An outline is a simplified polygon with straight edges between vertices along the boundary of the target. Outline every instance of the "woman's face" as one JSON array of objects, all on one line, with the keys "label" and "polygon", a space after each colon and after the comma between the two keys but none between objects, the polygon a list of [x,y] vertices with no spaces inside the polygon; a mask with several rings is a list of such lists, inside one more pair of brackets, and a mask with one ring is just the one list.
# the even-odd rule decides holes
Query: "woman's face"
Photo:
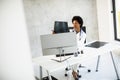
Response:
[{"label": "woman's face", "polygon": [[77,33],[80,32],[80,27],[81,23],[80,25],[77,20],[74,20],[72,24],[73,24],[74,29]]}]

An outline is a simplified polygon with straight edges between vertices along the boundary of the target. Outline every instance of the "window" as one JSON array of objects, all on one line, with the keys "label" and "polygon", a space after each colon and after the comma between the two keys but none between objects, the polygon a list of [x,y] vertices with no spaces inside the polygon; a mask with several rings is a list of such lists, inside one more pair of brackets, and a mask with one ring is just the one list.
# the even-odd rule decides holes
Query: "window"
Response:
[{"label": "window", "polygon": [[112,0],[113,8],[113,14],[114,22],[114,26],[115,40],[116,40],[120,41],[120,0]]}]

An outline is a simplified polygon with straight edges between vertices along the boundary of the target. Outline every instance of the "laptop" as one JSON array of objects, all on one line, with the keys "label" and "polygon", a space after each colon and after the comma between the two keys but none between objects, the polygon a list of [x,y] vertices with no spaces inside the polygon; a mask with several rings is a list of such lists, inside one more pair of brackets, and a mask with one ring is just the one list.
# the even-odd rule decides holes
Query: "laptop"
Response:
[{"label": "laptop", "polygon": [[109,42],[96,41],[95,42],[85,45],[87,47],[99,48],[103,46]]}]

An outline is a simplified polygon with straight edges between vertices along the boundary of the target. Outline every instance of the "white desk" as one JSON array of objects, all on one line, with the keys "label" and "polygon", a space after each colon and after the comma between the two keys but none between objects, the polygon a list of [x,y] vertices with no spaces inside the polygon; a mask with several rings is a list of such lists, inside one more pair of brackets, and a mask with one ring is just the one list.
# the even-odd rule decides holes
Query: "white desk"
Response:
[{"label": "white desk", "polygon": [[[46,69],[46,70],[48,74],[49,80],[52,80],[50,74],[52,72],[56,71],[60,69],[65,69],[68,65],[72,66],[73,65],[78,64],[84,61],[89,61],[90,59],[99,55],[101,55],[108,52],[112,51],[118,48],[120,48],[120,45],[114,44],[115,43],[110,43],[108,44],[107,44],[104,46],[100,48],[97,48],[85,47],[83,51],[84,51],[84,54],[81,55],[81,53],[78,57],[74,57],[72,54],[71,58],[66,61],[60,63],[52,60],[50,59],[56,58],[55,55],[45,56],[41,56],[37,58],[33,59],[33,63],[35,63],[42,67],[42,68]],[[112,60],[114,65],[115,71],[117,70],[116,69],[115,64],[113,58]],[[119,77],[118,75],[117,72],[116,73],[118,79]],[[111,59],[113,57],[111,54]],[[41,76],[42,78],[42,75]]]},{"label": "white desk", "polygon": [[[90,59],[92,58],[88,57],[89,56],[93,55],[96,56],[94,54],[90,54],[86,55],[82,54],[84,55],[79,55],[78,57],[74,57],[72,54],[71,58],[70,58],[66,61],[60,63],[52,60],[50,59],[56,58],[55,55],[45,56],[43,56],[33,59],[33,62],[37,64],[43,68],[46,69],[47,72],[50,79],[50,73],[54,72],[61,69],[65,69],[67,67],[69,66],[67,65],[72,66],[76,64],[78,64],[85,60],[85,61],[89,60]],[[87,60],[86,60],[84,59],[88,59]],[[42,75],[41,76],[42,78]]]}]

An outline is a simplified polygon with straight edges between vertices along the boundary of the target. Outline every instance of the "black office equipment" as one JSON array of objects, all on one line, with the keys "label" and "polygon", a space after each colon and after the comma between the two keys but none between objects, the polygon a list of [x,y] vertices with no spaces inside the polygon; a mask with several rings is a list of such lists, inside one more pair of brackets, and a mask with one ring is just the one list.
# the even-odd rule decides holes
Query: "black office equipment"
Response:
[{"label": "black office equipment", "polygon": [[[56,57],[64,56],[68,56],[76,54],[74,53],[66,53],[64,54],[56,54]],[[77,52],[77,54],[80,54],[80,52]]]},{"label": "black office equipment", "polygon": [[75,54],[73,53],[67,53],[65,54],[56,54],[56,57],[65,56],[69,56]]},{"label": "black office equipment", "polygon": [[59,21],[55,21],[54,28],[54,32],[57,33],[62,33],[69,32],[68,23],[67,22]]},{"label": "black office equipment", "polygon": [[107,42],[97,41],[94,42],[86,45],[84,46],[88,47],[99,48],[105,45],[106,43],[107,45]]}]

